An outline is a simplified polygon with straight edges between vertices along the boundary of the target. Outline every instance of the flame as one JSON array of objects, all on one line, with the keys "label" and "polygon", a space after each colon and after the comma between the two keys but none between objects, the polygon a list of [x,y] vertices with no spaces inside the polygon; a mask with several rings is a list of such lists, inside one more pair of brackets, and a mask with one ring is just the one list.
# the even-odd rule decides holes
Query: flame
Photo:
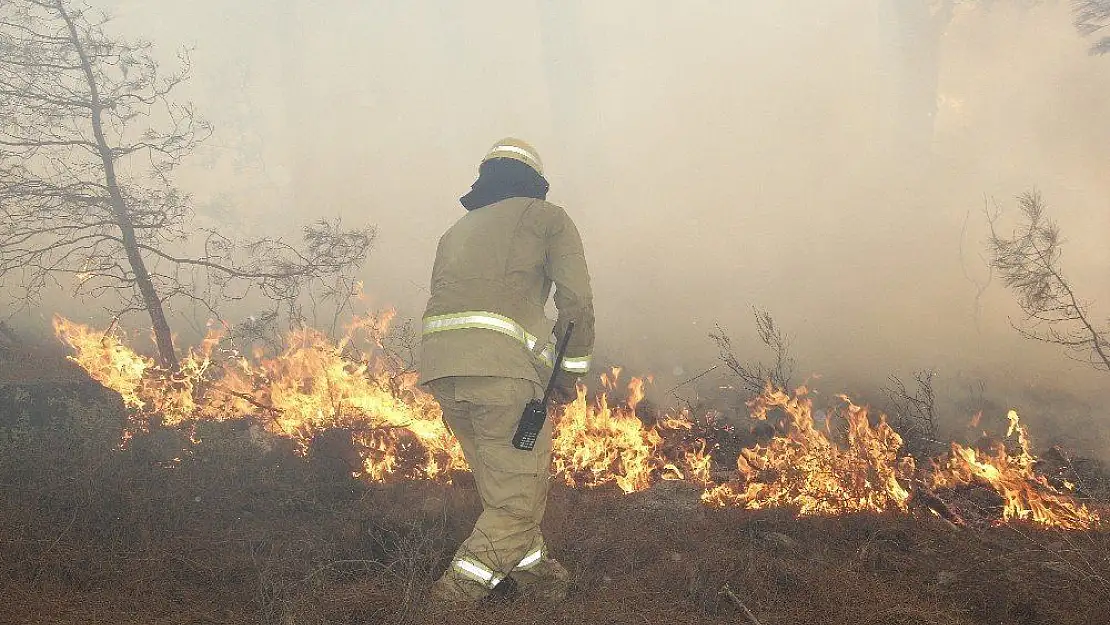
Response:
[{"label": "flame", "polygon": [[[1010,453],[1000,442],[987,452],[953,443],[947,457],[935,459],[922,472],[902,449],[903,440],[880,413],[874,416],[842,395],[831,418],[844,426],[833,431],[829,419],[819,426],[806,388],[790,393],[769,386],[749,403],[753,420],[772,424],[774,435],[739,452],[734,479],[714,484],[712,449],[688,411],[670,412],[646,424],[637,413],[651,378],[630,378],[622,400],[615,399],[622,370],[615,368],[601,375],[602,391],[591,400],[580,384],[576,400],[553,408],[553,474],[570,486],[590,488],[611,485],[626,493],[644,490],[663,480],[685,480],[704,489],[702,500],[710,506],[758,509],[784,507],[806,516],[888,511],[908,513],[915,483],[938,491],[971,485],[995,490],[1004,502],[1000,522],[1022,520],[1065,529],[1084,529],[1100,524],[1100,516],[1071,495],[1069,483],[1058,489],[1037,473],[1028,431],[1011,410],[1007,437],[1017,438],[1016,452]],[[306,454],[317,435],[337,429],[349,432],[357,455],[351,472],[365,480],[432,479],[449,481],[455,472],[468,470],[459,445],[442,422],[440,406],[417,386],[417,374],[386,354],[382,343],[393,314],[353,318],[337,341],[309,327],[289,332],[277,354],[241,354],[221,333],[213,331],[170,372],[130,348],[118,331],[103,333],[56,315],[55,334],[74,350],[70,358],[98,382],[119,393],[129,412],[130,425],[121,435],[121,446],[156,425],[181,428],[195,444],[197,421],[251,418],[251,438],[265,447],[275,436],[290,439],[299,453]]]},{"label": "flame", "polygon": [[[164,425],[175,426],[194,418],[201,408],[195,400],[199,385],[211,367],[211,353],[220,338],[218,333],[210,333],[197,350],[190,350],[180,362],[178,370],[172,373],[161,371],[152,359],[140,355],[129,348],[115,335],[96,332],[85,326],[55,315],[53,322],[56,334],[76,352],[71,358],[96,381],[120,394],[125,406],[141,413],[156,412]],[[143,419],[132,419],[138,431],[145,431],[149,424]]]},{"label": "flame", "polygon": [[153,360],[136,354],[115,335],[96,333],[86,326],[55,316],[55,332],[76,352],[71,358],[95,380],[120,394],[132,414],[133,431],[124,432],[125,441],[157,420],[166,426],[193,425],[196,421],[255,417],[269,434],[291,438],[303,454],[316,434],[330,428],[349,429],[364,465],[356,474],[378,482],[392,476],[413,479],[448,477],[451,472],[466,469],[460,447],[442,422],[440,409],[431,396],[416,387],[416,372],[393,372],[384,359],[365,360],[351,355],[358,340],[380,346],[380,338],[392,317],[388,314],[377,318],[359,318],[348,325],[346,336],[335,342],[311,328],[289,332],[284,349],[273,358],[247,358],[230,349],[218,363],[212,356],[222,337],[211,332],[198,351],[190,351],[173,373],[159,368]]},{"label": "flame", "polygon": [[975,412],[969,423],[967,427],[974,428],[978,428],[980,424],[983,415],[982,410]]},{"label": "flame", "polygon": [[[671,458],[663,451],[666,432],[689,427],[689,422],[680,417],[669,417],[653,428],[645,425],[636,414],[636,407],[644,398],[644,379],[632,378],[627,387],[627,399],[623,405],[611,406],[608,394],[601,394],[594,404],[587,401],[585,386],[579,386],[577,399],[560,409],[553,439],[554,472],[570,486],[595,487],[612,483],[626,493],[647,489],[661,479],[685,479],[684,466],[695,481],[708,482],[710,458],[704,453],[704,443],[701,449],[683,449],[679,457]],[[614,389],[620,373],[619,368],[601,375],[603,385],[610,390]]]},{"label": "flame", "polygon": [[687,468],[686,479],[698,484],[705,485],[711,483],[712,457],[706,450],[706,443],[700,440],[693,449],[683,451],[683,462]]},{"label": "flame", "polygon": [[[1003,500],[1002,521],[1022,520],[1048,526],[1069,529],[1087,529],[1099,523],[1099,515],[1069,494],[1057,489],[1043,476],[1034,473],[1036,458],[1031,452],[1031,440],[1016,411],[1010,410],[1007,416],[1008,421],[1007,438],[1017,435],[1018,445],[1015,453],[1010,453],[1003,443],[993,443],[988,451],[966,447],[953,442],[947,459],[934,460],[932,470],[928,476],[928,483],[934,490],[967,485],[985,486],[999,494]],[[1070,489],[1067,482],[1064,489]]]},{"label": "flame", "polygon": [[750,403],[753,418],[766,422],[771,410],[779,410],[785,417],[776,436],[764,446],[757,445],[743,450],[737,460],[738,479],[707,490],[702,499],[715,507],[738,506],[754,509],[774,507],[796,508],[799,515],[832,514],[867,511],[906,510],[910,492],[905,485],[911,480],[914,470],[912,458],[898,455],[903,441],[881,415],[873,426],[867,411],[841,396],[846,405],[840,414],[847,420],[846,445],[839,445],[814,426],[812,403],[803,387],[792,395],[769,387]]}]

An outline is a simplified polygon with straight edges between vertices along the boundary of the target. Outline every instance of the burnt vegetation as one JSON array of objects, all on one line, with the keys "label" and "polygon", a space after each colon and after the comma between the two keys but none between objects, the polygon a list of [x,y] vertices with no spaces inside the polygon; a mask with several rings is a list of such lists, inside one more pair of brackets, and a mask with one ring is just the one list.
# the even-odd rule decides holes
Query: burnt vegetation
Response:
[{"label": "burnt vegetation", "polygon": [[[761,623],[1089,623],[1104,612],[1110,585],[1110,535],[1103,529],[1061,532],[1022,523],[991,526],[1001,503],[985,489],[970,487],[942,494],[955,508],[926,490],[916,493],[912,514],[873,513],[796,519],[792,510],[713,509],[700,504],[698,484],[666,480],[645,491],[623,494],[613,486],[590,489],[555,486],[545,522],[545,535],[573,575],[572,599],[556,609],[519,600],[508,582],[483,607],[440,613],[427,606],[426,592],[481,509],[470,475],[453,473],[453,485],[419,479],[376,484],[353,478],[349,441],[339,429],[320,432],[300,454],[288,439],[260,436],[259,420],[199,421],[188,428],[153,427],[120,446],[121,433],[131,424],[118,397],[75,373],[49,383],[49,390],[16,384],[0,389],[0,598],[15,622],[196,622],[292,624],[533,622],[737,623],[749,612]],[[1041,474],[1080,485],[1077,491],[1088,503],[1107,502],[1105,469],[1057,450],[1043,454]],[[912,388],[898,387],[908,411],[928,411],[933,399]],[[403,369],[410,331],[400,328],[389,356]],[[715,472],[726,473],[737,464],[737,450],[715,450]],[[694,429],[732,435],[709,419]],[[950,524],[979,519],[974,529]]]},{"label": "burnt vegetation", "polygon": [[888,399],[888,410],[892,423],[903,438],[906,451],[915,457],[919,462],[936,455],[944,450],[945,444],[940,441],[940,421],[938,413],[936,391],[934,387],[935,372],[931,370],[923,370],[913,373],[913,382],[908,386],[899,376],[889,376],[890,385],[881,389]]},{"label": "burnt vegetation", "polygon": [[1077,624],[1099,622],[1110,595],[1110,536],[1104,532],[1053,532],[1020,525],[981,530],[952,530],[943,524],[894,514],[795,519],[789,511],[707,510],[682,491],[662,487],[625,496],[611,490],[555,489],[544,526],[552,546],[573,574],[573,598],[559,609],[518,601],[507,586],[480,609],[433,613],[424,595],[480,509],[468,475],[458,475],[454,486],[423,481],[375,485],[352,479],[319,457],[300,458],[283,446],[259,449],[246,422],[202,423],[186,455],[167,432],[135,438],[128,450],[116,450],[123,412],[110,396],[88,388],[59,396],[51,414],[16,420],[0,430],[0,622],[335,623],[476,623],[481,622],[738,623],[745,615],[722,591],[727,585],[761,623]]},{"label": "burnt vegetation", "polygon": [[720,325],[710,336],[717,344],[721,360],[731,371],[741,390],[753,394],[758,394],[769,384],[777,388],[788,389],[792,388],[791,379],[794,373],[795,360],[790,351],[790,339],[776,323],[770,311],[757,307],[752,307],[757,336],[764,347],[770,352],[771,358],[768,362],[747,359],[737,353],[733,346],[732,340]]}]

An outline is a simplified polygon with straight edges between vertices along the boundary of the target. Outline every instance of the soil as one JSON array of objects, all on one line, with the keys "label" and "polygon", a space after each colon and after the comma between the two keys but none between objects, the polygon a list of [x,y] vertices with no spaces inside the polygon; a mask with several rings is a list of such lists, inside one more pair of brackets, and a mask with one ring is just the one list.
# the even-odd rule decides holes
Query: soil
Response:
[{"label": "soil", "polygon": [[117,399],[86,383],[23,377],[0,384],[0,623],[77,625],[179,623],[306,625],[388,623],[602,623],[646,625],[750,622],[724,591],[726,585],[763,625],[811,624],[914,625],[1090,625],[1110,622],[1110,529],[1081,532],[1050,531],[1026,525],[953,529],[927,512],[796,519],[790,511],[709,510],[698,501],[698,489],[682,482],[664,482],[646,492],[628,494],[554,486],[543,528],[552,552],[572,572],[572,594],[562,605],[537,604],[516,596],[507,581],[492,598],[473,608],[442,611],[427,604],[427,591],[477,517],[480,507],[471,477],[457,474],[453,484],[418,482],[368,484],[349,477],[347,464],[322,451],[301,457],[282,445],[260,450],[246,422],[202,423],[188,446],[178,432],[160,431],[135,437],[126,449],[118,449],[122,412]]}]

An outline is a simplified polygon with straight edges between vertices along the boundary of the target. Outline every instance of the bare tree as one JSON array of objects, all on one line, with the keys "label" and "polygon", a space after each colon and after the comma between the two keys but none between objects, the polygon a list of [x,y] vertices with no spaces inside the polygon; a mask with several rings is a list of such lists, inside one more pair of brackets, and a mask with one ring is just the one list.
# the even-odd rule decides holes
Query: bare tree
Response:
[{"label": "bare tree", "polygon": [[1110,0],[1074,0],[1075,25],[1084,36],[1098,35],[1097,40],[1092,45],[1091,54],[1103,54],[1110,53]]},{"label": "bare tree", "polygon": [[1018,302],[1026,317],[1025,322],[1014,327],[1026,337],[1063,346],[1071,355],[1102,370],[1110,371],[1110,326],[1099,326],[1092,318],[1088,304],[1080,299],[1060,269],[1061,245],[1059,227],[1046,216],[1044,203],[1039,193],[1034,191],[1018,197],[1023,221],[1009,236],[1000,235],[996,227],[998,211],[987,213],[991,232],[988,242],[993,267],[998,271],[1004,283],[1017,294]]},{"label": "bare tree", "polygon": [[0,286],[19,286],[25,305],[34,302],[46,287],[71,279],[78,294],[120,294],[120,305],[110,307],[115,314],[143,311],[149,314],[161,363],[172,368],[177,361],[165,306],[174,298],[189,298],[212,310],[223,300],[243,297],[254,288],[276,301],[293,302],[309,282],[358,268],[373,241],[373,229],[342,230],[339,223],[318,222],[304,229],[304,244],[296,247],[273,237],[241,242],[195,224],[189,198],[172,184],[174,169],[212,132],[190,104],[175,103],[170,96],[189,76],[189,56],[181,52],[179,71],[164,74],[151,54],[150,43],[112,38],[104,30],[107,19],[70,0],[3,0],[0,9]]},{"label": "bare tree", "polygon": [[760,393],[769,382],[774,386],[786,390],[790,389],[795,362],[789,351],[790,340],[775,323],[770,312],[753,306],[757,332],[762,343],[771,350],[774,357],[773,365],[761,362],[747,363],[739,359],[733,352],[731,340],[718,324],[717,332],[709,334],[717,343],[721,358],[737,377],[745,389],[756,394]]}]

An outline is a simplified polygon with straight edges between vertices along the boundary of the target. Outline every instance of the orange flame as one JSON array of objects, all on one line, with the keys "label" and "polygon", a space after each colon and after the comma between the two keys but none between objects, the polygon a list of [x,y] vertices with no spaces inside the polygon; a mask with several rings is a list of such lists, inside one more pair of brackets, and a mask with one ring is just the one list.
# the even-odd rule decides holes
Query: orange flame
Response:
[{"label": "orange flame", "polygon": [[[180,362],[178,370],[171,374],[159,370],[153,359],[142,356],[127,347],[115,335],[98,333],[85,326],[71,322],[59,316],[54,316],[53,323],[56,334],[76,352],[70,358],[85,370],[94,380],[119,393],[125,405],[139,413],[156,412],[164,425],[174,426],[195,418],[201,408],[196,401],[196,392],[212,365],[210,358],[213,349],[219,340],[219,334],[211,333],[202,343],[199,350],[190,350]],[[144,420],[132,420],[139,431],[145,431],[148,425]]]},{"label": "orange flame", "polygon": [[899,457],[902,440],[880,414],[877,425],[871,425],[867,410],[841,397],[846,406],[842,413],[848,424],[846,446],[838,445],[814,426],[811,401],[803,387],[793,395],[769,387],[750,403],[753,418],[767,421],[770,411],[778,409],[785,417],[777,435],[765,446],[757,445],[743,450],[737,460],[739,479],[707,490],[702,499],[713,506],[740,506],[752,509],[775,507],[795,507],[800,515],[835,514],[864,511],[906,510],[911,492],[904,486],[912,477],[915,468],[911,457]]},{"label": "orange flame", "polygon": [[[342,338],[334,341],[311,328],[290,332],[280,353],[268,358],[257,353],[249,357],[226,347],[219,333],[210,333],[197,349],[190,350],[171,373],[126,346],[122,338],[55,316],[56,335],[73,349],[72,359],[95,380],[120,394],[129,411],[130,426],[122,435],[121,446],[156,423],[189,430],[199,421],[250,417],[257,423],[251,431],[291,439],[302,454],[316,435],[336,427],[349,431],[362,465],[354,474],[370,481],[397,479],[449,479],[454,472],[468,470],[459,446],[443,423],[437,402],[416,385],[417,375],[382,354],[382,340],[393,315],[353,319]],[[806,388],[791,394],[769,386],[749,404],[752,419],[776,424],[773,438],[740,451],[734,480],[714,485],[708,442],[693,435],[693,419],[686,411],[664,415],[649,426],[636,413],[645,396],[645,379],[631,378],[624,403],[610,399],[622,372],[616,368],[601,375],[603,393],[590,402],[582,385],[574,402],[554,408],[553,474],[572,487],[595,487],[612,484],[625,493],[647,489],[661,480],[685,480],[706,487],[701,499],[710,506],[760,508],[789,507],[801,515],[834,515],[865,511],[906,511],[917,472],[912,458],[902,452],[902,439],[881,414],[876,417],[844,396],[834,416],[846,426],[834,434],[828,420],[818,426]],[[933,460],[921,480],[932,489],[974,484],[995,490],[1005,502],[1001,521],[1024,520],[1067,529],[1084,529],[1100,523],[1098,514],[1065,492],[1034,473],[1035,462],[1027,430],[1011,410],[1007,436],[1017,436],[1017,452],[1011,454],[1000,444],[986,452],[953,443],[949,457]]]},{"label": "orange flame", "polygon": [[1098,524],[1100,519],[1098,514],[1068,494],[1051,485],[1045,477],[1034,473],[1035,456],[1030,452],[1031,444],[1026,428],[1021,424],[1017,411],[1011,410],[1007,414],[1008,422],[1007,438],[1017,434],[1018,448],[1015,454],[1010,454],[1003,443],[995,443],[988,452],[952,443],[949,458],[934,461],[928,484],[935,489],[965,485],[977,485],[989,487],[1001,496],[1003,502],[1002,521],[1017,519],[1065,529],[1086,529]]},{"label": "orange flame", "polygon": [[[561,409],[554,434],[553,449],[554,472],[570,486],[593,487],[613,483],[625,493],[647,489],[660,479],[685,479],[680,465],[684,465],[693,478],[703,482],[708,480],[710,460],[703,449],[683,450],[682,458],[667,458],[662,451],[664,440],[661,431],[678,428],[684,421],[677,417],[671,417],[656,427],[646,427],[634,410],[644,397],[644,381],[635,377],[629,382],[627,403],[614,407],[605,393],[593,405],[586,400],[586,388],[579,386],[577,399]],[[609,374],[602,373],[603,382],[612,389],[619,375],[619,369]]]},{"label": "orange flame", "polygon": [[189,352],[175,373],[161,370],[152,361],[125,347],[118,337],[96,333],[86,327],[55,316],[55,331],[76,353],[70,358],[88,372],[93,379],[119,393],[133,413],[132,420],[136,431],[145,431],[154,418],[169,426],[240,417],[256,417],[270,434],[292,438],[303,453],[314,435],[328,428],[348,428],[365,464],[359,474],[377,482],[392,476],[415,479],[445,477],[451,472],[466,469],[460,447],[443,424],[440,409],[432,397],[415,386],[415,372],[393,373],[382,359],[366,362],[351,358],[344,351],[363,334],[378,337],[389,316],[375,320],[361,319],[349,325],[347,335],[335,343],[311,328],[289,333],[284,350],[273,359],[248,359],[231,350],[218,365],[211,357],[220,337],[209,334],[199,352]]}]

